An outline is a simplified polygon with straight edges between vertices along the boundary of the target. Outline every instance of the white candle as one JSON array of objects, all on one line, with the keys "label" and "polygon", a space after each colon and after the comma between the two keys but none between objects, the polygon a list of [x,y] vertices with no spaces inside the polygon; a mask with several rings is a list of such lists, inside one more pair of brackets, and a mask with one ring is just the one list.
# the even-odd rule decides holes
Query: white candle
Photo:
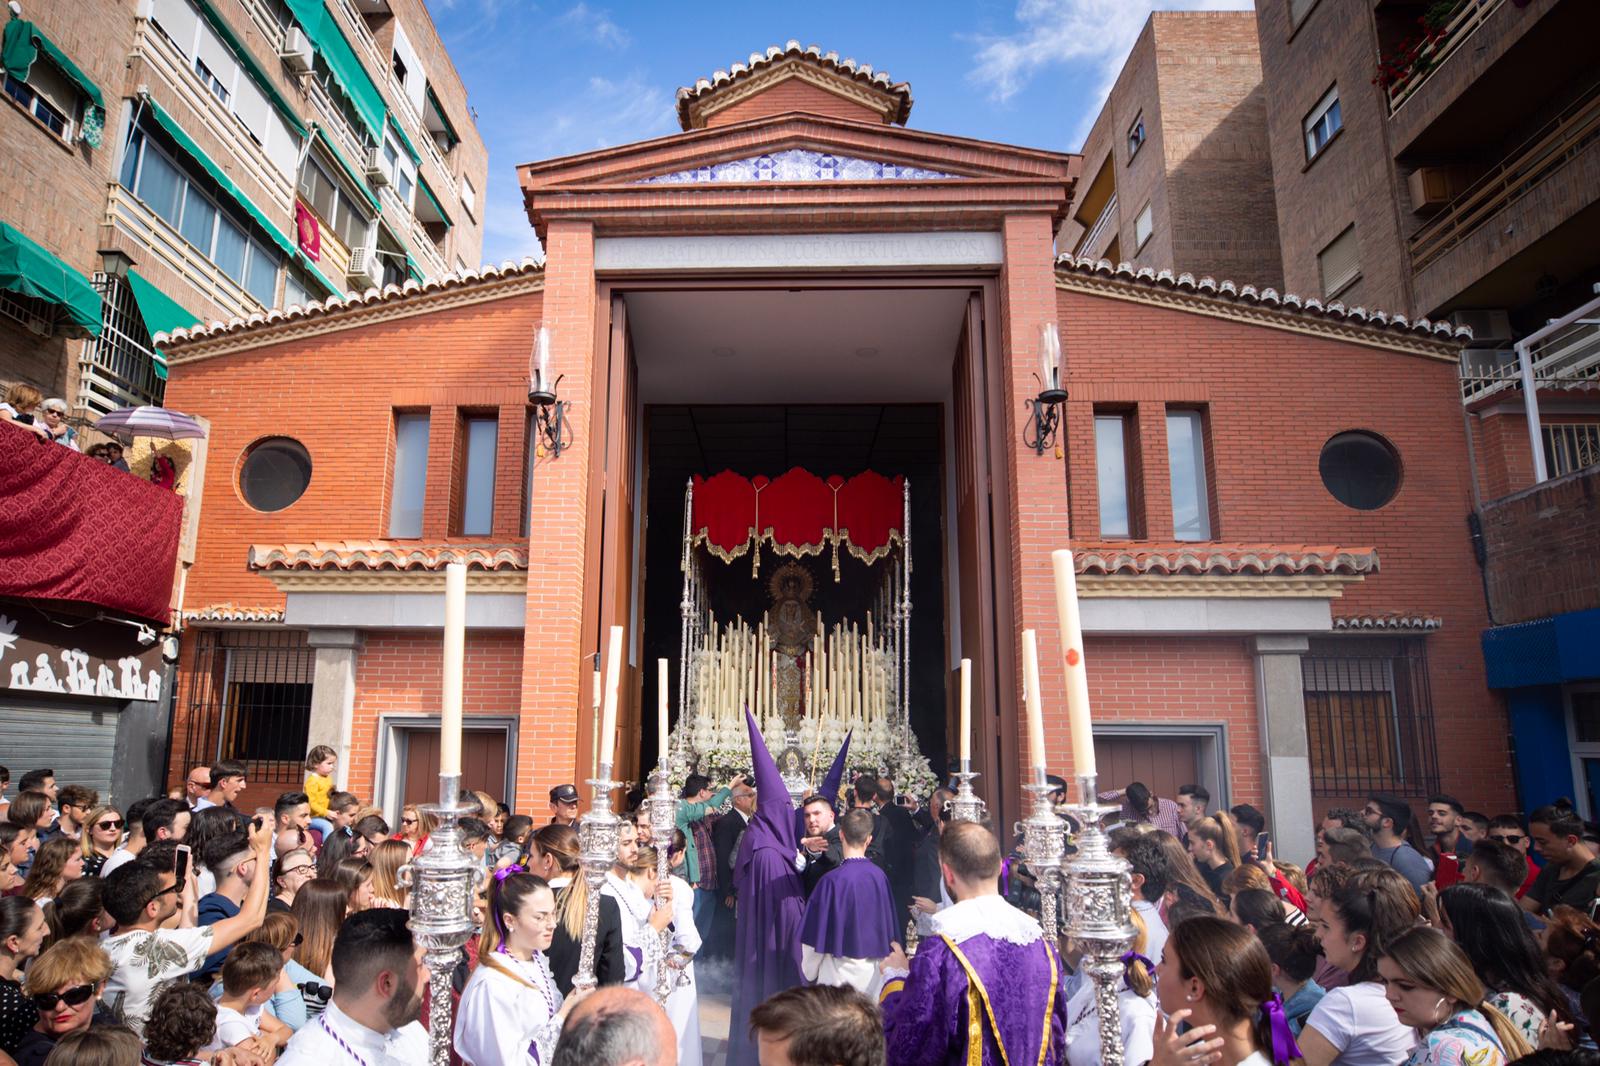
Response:
[{"label": "white candle", "polygon": [[960,663],[959,701],[960,717],[959,756],[963,764],[970,762],[971,754],[971,659],[963,658]]},{"label": "white candle", "polygon": [[445,567],[445,602],[443,640],[441,731],[440,736],[440,774],[459,775],[461,768],[462,720],[464,670],[464,646],[466,611],[466,564],[452,561]]},{"label": "white candle", "polygon": [[1042,772],[1046,765],[1042,713],[1040,694],[1040,682],[1036,630],[1026,628],[1022,634],[1022,647],[1024,695],[1028,723],[1029,751],[1032,760],[1031,765]]},{"label": "white candle", "polygon": [[1077,595],[1073,552],[1063,549],[1052,552],[1058,615],[1066,675],[1067,710],[1074,768],[1078,775],[1096,774],[1096,767],[1081,620]]},{"label": "white candle", "polygon": [[600,739],[600,764],[607,767],[612,766],[615,740],[615,730],[621,671],[624,631],[622,626],[611,626],[609,632],[608,653],[605,665],[605,688]]},{"label": "white candle", "polygon": [[667,658],[658,658],[658,739],[661,761],[665,764],[668,747],[669,720],[668,701],[669,668]]}]

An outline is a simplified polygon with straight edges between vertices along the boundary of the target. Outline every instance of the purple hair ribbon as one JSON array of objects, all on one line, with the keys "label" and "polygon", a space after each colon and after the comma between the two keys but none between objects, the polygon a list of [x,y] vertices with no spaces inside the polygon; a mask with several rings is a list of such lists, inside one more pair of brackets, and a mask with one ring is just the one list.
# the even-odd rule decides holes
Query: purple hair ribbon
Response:
[{"label": "purple hair ribbon", "polygon": [[1155,967],[1149,958],[1135,951],[1129,950],[1120,957],[1125,971],[1136,962],[1143,964],[1148,972],[1153,974]]},{"label": "purple hair ribbon", "polygon": [[1283,999],[1281,993],[1275,993],[1271,998],[1263,1002],[1260,1009],[1269,1024],[1272,1046],[1270,1050],[1273,1063],[1283,1066],[1304,1056],[1296,1042],[1283,1009]]},{"label": "purple hair ribbon", "polygon": [[496,881],[502,883],[511,876],[521,873],[526,873],[527,869],[524,865],[515,863],[495,870],[493,875]]}]

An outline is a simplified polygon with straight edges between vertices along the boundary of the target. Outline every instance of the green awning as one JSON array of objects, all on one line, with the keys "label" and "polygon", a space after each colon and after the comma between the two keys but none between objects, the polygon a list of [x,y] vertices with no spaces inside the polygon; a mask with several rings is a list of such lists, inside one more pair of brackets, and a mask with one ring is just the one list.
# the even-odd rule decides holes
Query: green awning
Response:
[{"label": "green awning", "polygon": [[364,197],[375,213],[381,211],[381,204],[377,196],[373,194],[362,175],[350,162],[321,126],[315,126],[315,132],[317,138],[328,151],[354,188]]},{"label": "green awning", "polygon": [[234,30],[228,20],[216,8],[213,0],[198,0],[199,9],[208,24],[229,46],[250,77],[274,105],[286,123],[301,137],[307,136],[308,131],[289,102],[278,89],[271,77]]},{"label": "green awning", "polygon": [[287,5],[316,50],[323,58],[343,94],[348,98],[375,144],[382,143],[387,106],[377,86],[360,61],[324,0],[286,0]]},{"label": "green awning", "polygon": [[451,218],[433,192],[425,178],[419,172],[418,179],[418,187],[439,215],[447,228],[454,226]]},{"label": "green awning", "polygon": [[387,124],[394,132],[415,165],[420,165],[422,157],[413,143],[391,113],[387,117]]},{"label": "green awning", "polygon": [[189,136],[176,121],[154,99],[144,98],[142,103],[162,128],[194,162],[203,168],[208,174],[284,253],[291,254],[295,251],[295,244],[255,206],[233,181]]},{"label": "green awning", "polygon": [[61,309],[72,325],[73,330],[97,338],[103,329],[103,300],[89,279],[9,224],[0,221],[0,288],[49,303]]},{"label": "green awning", "polygon": [[7,24],[0,42],[0,57],[6,73],[19,81],[26,81],[32,65],[41,51],[89,101],[83,125],[84,140],[94,147],[99,146],[106,115],[104,98],[95,83],[29,21],[13,17]]},{"label": "green awning", "polygon": [[445,128],[445,132],[449,145],[448,150],[460,142],[460,138],[433,90],[430,84],[425,87],[426,99],[434,108]]},{"label": "green awning", "polygon": [[318,284],[322,286],[327,296],[343,295],[344,289],[336,285],[323,274],[315,263],[301,250],[296,249],[296,259],[300,266],[308,272]]},{"label": "green awning", "polygon": [[[128,270],[127,281],[147,331],[152,338],[158,333],[170,333],[180,328],[191,328],[201,321],[200,317],[187,310],[134,270]],[[156,348],[154,365],[157,376],[163,380],[167,379],[167,366],[164,353]]]},{"label": "green awning", "polygon": [[406,268],[409,276],[420,283],[427,280],[411,255],[407,252],[406,259]]}]

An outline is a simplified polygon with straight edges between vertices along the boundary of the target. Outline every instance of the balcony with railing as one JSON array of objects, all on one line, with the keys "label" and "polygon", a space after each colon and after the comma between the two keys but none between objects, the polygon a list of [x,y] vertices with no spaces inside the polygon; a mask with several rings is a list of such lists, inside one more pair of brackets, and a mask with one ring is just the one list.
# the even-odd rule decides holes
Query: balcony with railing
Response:
[{"label": "balcony with railing", "polygon": [[121,278],[97,272],[92,281],[103,300],[104,320],[101,334],[83,345],[79,357],[80,378],[77,406],[100,415],[121,407],[162,404],[165,382],[156,372],[157,355],[128,283]]},{"label": "balcony with railing", "polygon": [[1099,256],[1102,243],[1108,232],[1115,232],[1118,220],[1117,208],[1118,200],[1114,191],[1090,229],[1086,231],[1074,252],[1077,256]]},{"label": "balcony with railing", "polygon": [[[1513,391],[1530,386],[1538,392],[1570,391],[1600,392],[1600,301],[1592,301],[1569,316],[1570,320],[1542,330],[1516,347],[1492,351],[1468,348],[1463,353],[1460,376],[1464,401],[1474,407],[1498,393]],[[1527,376],[1524,380],[1518,348],[1526,348],[1528,359]]]},{"label": "balcony with railing", "polygon": [[1439,2],[1428,6],[1403,35],[1388,47],[1380,63],[1377,81],[1383,91],[1391,115],[1399,110],[1489,18],[1506,0],[1454,0],[1453,8]]},{"label": "balcony with railing", "polygon": [[[170,224],[152,211],[130,191],[119,183],[112,183],[109,187],[104,224],[124,234],[217,306],[223,318],[244,317],[265,310],[250,293],[192,245]],[[192,308],[198,313],[205,309]]]}]

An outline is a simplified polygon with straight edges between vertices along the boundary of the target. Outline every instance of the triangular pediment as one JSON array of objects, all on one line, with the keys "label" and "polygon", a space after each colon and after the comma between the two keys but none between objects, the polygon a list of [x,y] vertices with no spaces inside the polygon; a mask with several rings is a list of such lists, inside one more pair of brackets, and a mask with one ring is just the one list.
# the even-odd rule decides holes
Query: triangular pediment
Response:
[{"label": "triangular pediment", "polygon": [[863,121],[905,125],[913,103],[909,83],[894,81],[886,72],[813,45],[802,48],[798,40],[789,40],[784,47],[772,46],[677,91],[677,108],[681,127],[688,131],[791,111],[813,111]]}]

